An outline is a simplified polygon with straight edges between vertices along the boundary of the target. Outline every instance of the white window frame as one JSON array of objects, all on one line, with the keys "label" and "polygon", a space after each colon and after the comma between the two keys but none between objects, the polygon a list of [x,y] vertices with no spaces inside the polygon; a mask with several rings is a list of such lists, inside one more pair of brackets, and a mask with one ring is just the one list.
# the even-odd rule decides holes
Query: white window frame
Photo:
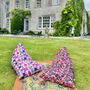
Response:
[{"label": "white window frame", "polygon": [[58,5],[58,0],[52,0],[52,6]]},{"label": "white window frame", "polygon": [[[46,15],[48,16],[43,16],[38,18],[38,28],[41,29],[45,29],[47,27],[51,29],[53,28],[53,25],[52,25],[54,21],[54,16],[52,16]],[[44,22],[47,21],[48,21],[47,19],[45,20],[46,19],[44,18],[49,17],[49,21],[49,22]],[[47,25],[45,27],[44,24],[45,24]],[[50,24],[48,25],[47,26],[48,23]],[[40,21],[40,19],[41,19],[41,20]]]},{"label": "white window frame", "polygon": [[15,0],[15,4],[16,8],[20,8],[20,1],[19,0]]},{"label": "white window frame", "polygon": [[[26,23],[26,31],[29,31],[29,20],[27,18]],[[27,22],[28,22],[28,23],[27,24]]]},{"label": "white window frame", "polygon": [[50,16],[43,16],[43,28],[47,28],[46,27],[50,28]]},{"label": "white window frame", "polygon": [[25,8],[30,8],[30,0],[25,0]]},{"label": "white window frame", "polygon": [[[24,32],[28,32],[29,31],[29,27],[30,21],[29,19],[24,19]],[[27,24],[27,20],[28,22],[28,26],[25,24]],[[28,30],[27,28],[28,27]],[[26,29],[27,29],[27,30],[26,31]]]},{"label": "white window frame", "polygon": [[42,17],[39,17],[38,20],[38,27],[41,28],[42,28]]},{"label": "white window frame", "polygon": [[36,2],[38,8],[40,8],[42,3],[41,0],[37,0],[37,4]]},{"label": "white window frame", "polygon": [[6,2],[5,9],[6,9],[6,13],[9,12],[10,6],[10,2]]},{"label": "white window frame", "polygon": [[6,18],[6,28],[9,29],[10,25],[10,18]]}]

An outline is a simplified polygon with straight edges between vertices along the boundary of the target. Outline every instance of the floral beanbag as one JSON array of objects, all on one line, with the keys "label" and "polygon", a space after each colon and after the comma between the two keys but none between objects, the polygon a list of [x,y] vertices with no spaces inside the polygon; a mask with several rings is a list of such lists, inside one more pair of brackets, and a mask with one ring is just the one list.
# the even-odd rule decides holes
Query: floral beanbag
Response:
[{"label": "floral beanbag", "polygon": [[72,88],[74,87],[74,74],[73,65],[71,60],[67,52],[66,48],[65,48],[61,49],[61,51],[56,55],[55,59],[50,66],[50,67],[45,69],[40,76],[42,78],[45,80],[60,84],[67,87]]},{"label": "floral beanbag", "polygon": [[11,63],[16,72],[19,76],[20,79],[33,74],[36,72],[40,71],[42,68],[42,64],[40,64],[37,62],[32,60],[32,59],[28,54],[26,51],[26,50],[22,44],[18,44],[14,51],[12,58],[12,59]]}]

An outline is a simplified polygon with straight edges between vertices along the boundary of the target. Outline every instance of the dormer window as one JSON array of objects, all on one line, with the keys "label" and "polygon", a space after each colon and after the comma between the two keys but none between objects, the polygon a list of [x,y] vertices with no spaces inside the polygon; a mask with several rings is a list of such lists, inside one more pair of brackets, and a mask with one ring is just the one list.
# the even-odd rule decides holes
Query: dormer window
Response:
[{"label": "dormer window", "polygon": [[25,5],[26,8],[30,8],[30,4],[29,0],[26,0]]},{"label": "dormer window", "polygon": [[41,0],[37,0],[37,7],[39,7],[40,9],[41,5]]},{"label": "dormer window", "polygon": [[19,0],[15,0],[17,1],[15,3],[17,4],[15,4],[18,9],[20,7],[20,3]]},{"label": "dormer window", "polygon": [[52,0],[52,5],[58,5],[58,0]]}]

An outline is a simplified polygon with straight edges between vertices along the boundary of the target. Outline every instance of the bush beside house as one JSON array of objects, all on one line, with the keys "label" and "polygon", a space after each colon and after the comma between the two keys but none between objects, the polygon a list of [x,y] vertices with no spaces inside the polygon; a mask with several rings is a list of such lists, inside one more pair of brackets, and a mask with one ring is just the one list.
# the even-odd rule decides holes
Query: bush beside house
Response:
[{"label": "bush beside house", "polygon": [[0,28],[0,34],[9,34],[9,31],[5,28]]},{"label": "bush beside house", "polygon": [[83,0],[68,0],[64,9],[62,12],[61,16],[61,20],[55,22],[54,25],[55,33],[54,31],[54,36],[70,36],[71,34],[72,28],[74,28],[74,35],[76,36],[80,36],[80,33],[82,21],[83,16],[82,18],[83,14],[84,4]]},{"label": "bush beside house", "polygon": [[12,12],[11,25],[11,34],[18,34],[22,32],[23,32],[24,24],[24,19],[32,14],[31,13],[29,10],[18,9],[14,9]]},{"label": "bush beside house", "polygon": [[36,33],[32,31],[29,31],[24,34],[25,35],[35,35],[42,36],[42,31]]}]

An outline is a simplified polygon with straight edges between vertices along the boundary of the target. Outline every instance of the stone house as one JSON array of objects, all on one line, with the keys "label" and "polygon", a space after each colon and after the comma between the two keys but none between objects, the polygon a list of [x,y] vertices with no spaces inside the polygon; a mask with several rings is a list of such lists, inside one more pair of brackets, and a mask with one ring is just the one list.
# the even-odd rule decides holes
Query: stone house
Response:
[{"label": "stone house", "polygon": [[9,26],[11,26],[10,19],[12,15],[11,16],[11,11],[16,8],[27,9],[29,9],[31,12],[31,16],[26,18],[24,21],[24,30],[22,31],[27,32],[31,30],[37,32],[42,31],[44,33],[45,28],[46,28],[47,26],[50,31],[51,34],[53,31],[53,22],[59,20],[60,18],[61,11],[62,11],[65,5],[67,0],[0,0],[0,27],[2,28],[6,28],[10,31],[11,31],[11,27]]},{"label": "stone house", "polygon": [[[60,20],[61,16],[60,18],[61,13],[64,8],[67,1],[68,0],[0,0],[0,28],[7,28],[9,31],[10,33],[11,29],[11,24],[10,20],[12,16],[11,11],[16,8],[25,9],[27,9],[31,11],[31,16],[26,18],[24,21],[24,27],[23,32],[27,32],[31,30],[31,31],[38,32],[42,31],[43,34],[47,26],[49,30],[49,33],[52,33],[54,31],[53,28],[53,22],[56,21]],[[86,35],[88,34],[87,25],[87,15],[86,15],[87,13],[85,9],[83,11],[83,21],[81,25],[81,36]]]}]

